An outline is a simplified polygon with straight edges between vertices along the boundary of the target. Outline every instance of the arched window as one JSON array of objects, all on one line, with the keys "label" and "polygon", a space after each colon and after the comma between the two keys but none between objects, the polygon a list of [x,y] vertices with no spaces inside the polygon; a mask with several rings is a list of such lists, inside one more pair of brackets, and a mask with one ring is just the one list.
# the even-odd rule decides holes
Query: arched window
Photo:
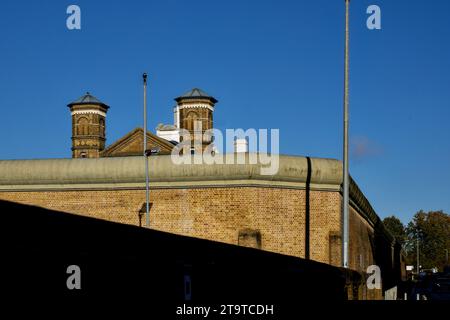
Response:
[{"label": "arched window", "polygon": [[105,137],[105,122],[103,118],[100,118],[99,125],[100,123],[99,133],[101,137]]},{"label": "arched window", "polygon": [[88,119],[84,117],[82,117],[78,119],[77,124],[77,135],[88,135],[88,131],[89,123]]},{"label": "arched window", "polygon": [[199,117],[197,112],[193,111],[189,111],[185,119],[185,128],[190,131],[193,131],[194,129],[194,124],[197,120]]}]

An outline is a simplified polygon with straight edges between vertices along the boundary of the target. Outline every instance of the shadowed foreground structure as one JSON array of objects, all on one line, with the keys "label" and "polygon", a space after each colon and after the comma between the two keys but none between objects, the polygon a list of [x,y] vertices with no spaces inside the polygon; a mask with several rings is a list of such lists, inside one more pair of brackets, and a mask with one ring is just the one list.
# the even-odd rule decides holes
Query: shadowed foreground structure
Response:
[{"label": "shadowed foreground structure", "polygon": [[[286,304],[307,300],[342,300],[346,298],[345,283],[359,273],[308,260],[244,247],[188,237],[49,210],[42,208],[0,201],[0,211],[4,217],[1,229],[3,247],[2,254],[4,282],[1,289],[13,299],[29,295],[39,298],[46,297],[77,297],[93,299],[97,297],[105,298],[140,297],[155,307],[165,304],[181,305],[191,298],[190,303]],[[65,286],[68,275],[65,271],[69,265],[78,265],[81,269],[81,290],[70,290]],[[185,279],[190,279],[190,289]]]},{"label": "shadowed foreground structure", "polygon": [[[278,174],[268,176],[261,173],[263,165],[259,163],[253,164],[248,160],[260,154],[245,154],[245,163],[206,165],[174,164],[170,156],[165,155],[150,157],[150,225],[152,230],[229,244],[255,248],[270,252],[319,262],[338,267],[342,265],[341,253],[342,165],[339,160],[280,155]],[[142,225],[142,208],[145,203],[145,187],[144,162],[142,157],[129,156],[88,159],[8,160],[0,161],[0,200],[42,207],[52,210],[136,226]],[[401,277],[401,259],[400,248],[393,237],[387,232],[378,216],[355,182],[350,180],[350,269],[358,272],[362,278],[367,277],[366,269],[373,264],[381,268],[382,288],[386,290],[396,285]],[[383,296],[381,290],[367,290],[364,279],[358,283],[354,282],[348,288],[348,299],[379,299]],[[28,218],[15,214],[18,224],[29,228]],[[255,263],[252,272],[259,272],[261,266]],[[125,250],[136,250],[132,244]],[[96,246],[98,241],[90,241],[90,245]],[[139,246],[139,250],[146,250],[144,246]]]}]

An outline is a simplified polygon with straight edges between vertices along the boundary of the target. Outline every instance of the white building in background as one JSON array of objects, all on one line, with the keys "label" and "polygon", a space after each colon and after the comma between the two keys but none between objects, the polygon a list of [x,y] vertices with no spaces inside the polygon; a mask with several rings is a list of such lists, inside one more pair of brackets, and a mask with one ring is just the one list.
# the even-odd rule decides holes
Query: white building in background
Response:
[{"label": "white building in background", "polygon": [[246,138],[236,138],[234,142],[234,152],[237,153],[247,153],[248,151],[248,142]]},{"label": "white building in background", "polygon": [[180,137],[179,128],[175,125],[165,124],[167,125],[161,124],[159,124],[156,129],[156,132],[157,136],[169,141],[179,143],[180,141]]}]

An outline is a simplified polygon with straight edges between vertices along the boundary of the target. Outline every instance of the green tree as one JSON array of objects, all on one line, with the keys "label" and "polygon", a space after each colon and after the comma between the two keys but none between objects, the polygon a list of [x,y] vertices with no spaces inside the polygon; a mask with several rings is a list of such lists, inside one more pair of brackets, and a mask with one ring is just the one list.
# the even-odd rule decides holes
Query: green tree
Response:
[{"label": "green tree", "polygon": [[406,234],[405,227],[401,221],[396,217],[393,214],[392,216],[384,218],[383,220],[383,224],[384,224],[386,228],[402,246],[405,242],[406,238]]},{"label": "green tree", "polygon": [[417,239],[419,239],[419,258],[420,258],[419,262],[423,269],[428,269],[436,267],[441,271],[442,271],[447,262],[446,259],[446,250],[450,250],[450,216],[442,211],[435,211],[425,212],[421,210],[415,214],[412,220],[408,225],[406,229],[407,237],[408,237],[407,244],[408,260],[415,263],[416,259],[417,245]]}]

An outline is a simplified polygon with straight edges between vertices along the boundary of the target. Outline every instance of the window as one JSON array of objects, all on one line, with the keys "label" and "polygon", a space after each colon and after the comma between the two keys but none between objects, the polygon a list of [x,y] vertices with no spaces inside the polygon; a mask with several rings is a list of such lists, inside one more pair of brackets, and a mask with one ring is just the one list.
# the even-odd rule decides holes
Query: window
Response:
[{"label": "window", "polygon": [[194,123],[196,122],[199,117],[196,111],[189,111],[184,122],[184,126],[186,130],[192,131],[196,128],[194,128]]},{"label": "window", "polygon": [[89,123],[88,119],[86,117],[82,117],[78,119],[77,124],[77,135],[88,135],[88,131]]},{"label": "window", "polygon": [[238,245],[248,247],[254,248],[261,249],[262,246],[261,241],[261,235],[260,231],[256,230],[248,229],[244,229],[239,231],[238,241]]},{"label": "window", "polygon": [[105,122],[103,118],[101,118],[99,122],[100,126],[99,130],[99,134],[103,137],[105,137]]}]

